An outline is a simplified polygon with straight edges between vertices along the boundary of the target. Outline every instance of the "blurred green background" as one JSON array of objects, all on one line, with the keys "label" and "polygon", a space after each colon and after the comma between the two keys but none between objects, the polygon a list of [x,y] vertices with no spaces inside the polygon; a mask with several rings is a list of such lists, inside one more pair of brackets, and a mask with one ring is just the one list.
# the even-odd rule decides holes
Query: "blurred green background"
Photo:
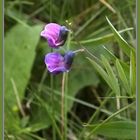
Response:
[{"label": "blurred green background", "polygon": [[[5,31],[5,114],[5,139],[8,140],[91,140],[135,140],[135,113],[136,109],[135,105],[136,79],[135,53],[136,39],[135,27],[136,25],[136,4],[134,0],[85,0],[10,0],[5,0],[5,21],[4,25]],[[70,72],[66,74],[65,85],[65,119],[64,132],[61,132],[61,100],[62,78],[64,74],[53,76],[48,72],[44,63],[44,55],[52,51],[48,46],[47,41],[40,37],[40,33],[45,25],[50,22],[54,22],[66,26],[72,31],[64,47],[71,50],[76,50],[84,47],[85,51],[76,56]]]}]

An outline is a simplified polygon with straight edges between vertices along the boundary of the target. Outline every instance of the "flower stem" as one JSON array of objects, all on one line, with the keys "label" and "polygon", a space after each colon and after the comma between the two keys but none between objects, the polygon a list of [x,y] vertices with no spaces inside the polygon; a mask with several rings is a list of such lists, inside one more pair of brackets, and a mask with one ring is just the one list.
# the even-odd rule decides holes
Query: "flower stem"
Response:
[{"label": "flower stem", "polygon": [[[52,106],[51,104],[52,108],[52,117],[55,122],[55,114],[54,103],[54,99],[53,86],[53,75],[51,75],[51,102]],[[54,125],[53,128],[53,140],[56,140],[56,133]]]},{"label": "flower stem", "polygon": [[64,111],[65,107],[64,109],[64,102],[65,104],[64,99],[65,85],[65,78],[66,74],[64,72],[62,79],[62,86],[61,99],[61,129],[63,140],[65,137],[64,133],[65,135],[64,130],[64,125],[65,121],[64,118],[65,116]]},{"label": "flower stem", "polygon": [[[55,121],[55,112],[54,99],[54,94],[53,89],[54,91],[53,86],[54,81],[53,83],[54,79],[53,81],[54,78],[53,75],[49,75],[51,76],[50,79],[51,93],[51,100],[52,112],[52,116],[54,123]],[[53,140],[56,140],[56,133],[55,126],[53,126],[52,129],[53,133],[52,131],[53,136]],[[51,52],[53,52],[53,50],[51,47]]]},{"label": "flower stem", "polygon": [[67,98],[68,88],[68,74],[70,73],[65,73],[65,94],[64,98],[65,110],[65,121],[64,119],[65,123],[64,125],[65,129],[65,134],[64,137],[65,135],[64,140],[67,140],[67,100],[66,96]]},{"label": "flower stem", "polygon": [[75,51],[74,52],[74,53],[83,52],[86,50],[82,48],[83,49],[79,49]]}]

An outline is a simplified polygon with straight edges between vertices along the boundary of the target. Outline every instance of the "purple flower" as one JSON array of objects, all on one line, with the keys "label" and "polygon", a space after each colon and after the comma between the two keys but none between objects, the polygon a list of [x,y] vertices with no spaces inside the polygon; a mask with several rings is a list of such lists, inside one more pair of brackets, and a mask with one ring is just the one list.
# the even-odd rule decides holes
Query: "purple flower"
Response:
[{"label": "purple flower", "polygon": [[64,56],[57,52],[49,53],[45,56],[45,63],[47,67],[47,68],[50,72],[54,74],[58,74],[64,72],[68,72],[70,70],[73,60],[73,59],[75,55],[75,53],[71,51],[68,51]]},{"label": "purple flower", "polygon": [[58,47],[64,45],[64,44],[66,40],[68,35],[68,31],[69,31],[65,26],[61,26],[55,23],[50,23],[46,25],[44,29],[41,33],[41,36],[45,38],[46,40],[47,38],[48,44],[49,46],[53,48],[60,48]]}]

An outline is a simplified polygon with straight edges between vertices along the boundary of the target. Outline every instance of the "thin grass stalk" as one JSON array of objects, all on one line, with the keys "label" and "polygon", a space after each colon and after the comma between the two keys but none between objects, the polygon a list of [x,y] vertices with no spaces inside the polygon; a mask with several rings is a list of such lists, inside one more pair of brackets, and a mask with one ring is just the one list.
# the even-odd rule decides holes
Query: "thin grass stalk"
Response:
[{"label": "thin grass stalk", "polygon": [[26,113],[25,113],[23,108],[22,107],[21,101],[20,100],[18,91],[15,83],[13,78],[10,79],[13,87],[14,92],[16,99],[18,107],[22,116],[25,117],[26,115]]},{"label": "thin grass stalk", "polygon": [[104,0],[99,0],[101,3],[105,5],[108,9],[114,13],[116,13],[115,9],[107,2]]},{"label": "thin grass stalk", "polygon": [[64,140],[64,122],[65,124],[64,119],[65,115],[64,117],[65,113],[64,115],[64,110],[65,108],[64,107],[65,103],[64,105],[64,100],[65,86],[65,76],[66,76],[64,72],[62,79],[62,85],[61,98],[61,131],[63,139]]},{"label": "thin grass stalk", "polygon": [[116,107],[118,111],[120,108],[120,99],[117,95],[116,98]]},{"label": "thin grass stalk", "polygon": [[[119,48],[119,55],[121,60],[124,61],[125,61],[124,56],[124,55],[123,51]],[[120,101],[123,107],[124,106],[128,105],[128,99],[125,100],[121,102],[122,101]],[[129,110],[126,110],[125,113],[124,111],[122,115],[127,116],[129,118],[130,118],[129,114]],[[124,88],[120,89],[123,91],[121,92],[123,96],[127,96],[127,95],[123,89]],[[119,12],[119,17],[122,18],[120,14]],[[124,20],[122,19],[121,19],[122,21]],[[121,28],[120,26],[119,29]],[[120,24],[119,23],[119,25],[120,25]],[[126,25],[126,27],[127,27],[127,26]],[[128,33],[129,35],[129,32]],[[119,98],[119,100],[120,100],[120,99]]]},{"label": "thin grass stalk", "polygon": [[[119,110],[121,105],[119,104],[121,104],[120,97],[119,99],[118,95],[116,95],[116,100],[117,110]],[[119,50],[120,56],[120,57],[123,61],[124,58],[122,57],[124,57],[123,54],[122,50],[121,49]],[[119,96],[120,96],[120,95],[119,94]]]},{"label": "thin grass stalk", "polygon": [[[118,95],[116,95],[116,106],[118,111],[120,108],[120,103],[121,105],[120,97],[119,99]],[[122,50],[120,48],[119,50],[120,58],[123,60],[124,59],[123,56],[124,58]],[[120,96],[120,95],[119,94],[119,96]]]},{"label": "thin grass stalk", "polygon": [[46,69],[45,69],[42,76],[41,80],[38,87],[38,92],[40,93],[42,89],[42,85],[43,85],[48,73]]},{"label": "thin grass stalk", "polygon": [[[51,75],[51,99],[52,113],[52,117],[55,122],[55,110],[54,101],[54,97],[53,86],[54,80],[53,79],[53,75]],[[56,140],[56,133],[54,125],[53,128],[53,140]]]},{"label": "thin grass stalk", "polygon": [[68,86],[68,73],[65,73],[65,91],[64,100],[65,110],[64,111],[65,115],[64,113],[65,119],[64,117],[65,121],[64,119],[65,123],[64,124],[65,129],[65,133],[64,137],[65,135],[64,139],[67,140],[67,123],[68,125],[67,116],[67,100]]}]

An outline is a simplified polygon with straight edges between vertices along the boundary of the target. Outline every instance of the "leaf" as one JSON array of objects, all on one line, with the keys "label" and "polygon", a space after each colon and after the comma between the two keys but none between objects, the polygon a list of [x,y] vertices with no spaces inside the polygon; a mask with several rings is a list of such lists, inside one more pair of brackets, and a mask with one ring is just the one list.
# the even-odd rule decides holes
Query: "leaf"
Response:
[{"label": "leaf", "polygon": [[[49,127],[47,126],[50,126],[51,120],[50,122],[48,121],[44,122],[39,120],[37,120],[35,124],[35,121],[34,124],[31,125],[30,123],[30,126],[27,128],[31,131],[29,132],[36,132]],[[44,118],[43,120],[45,120]]]},{"label": "leaf", "polygon": [[123,86],[128,94],[131,95],[130,90],[130,88],[129,83],[123,68],[120,63],[118,59],[116,61],[116,65],[119,77],[122,82]]},{"label": "leaf", "polygon": [[[5,42],[5,84],[5,99],[6,103],[5,112],[7,116],[9,114],[7,114],[10,108],[10,110],[14,113],[18,113],[13,111],[13,110],[17,105],[17,103],[16,98],[14,92],[15,92],[11,82],[11,80],[12,78],[15,84],[15,88],[17,89],[17,95],[20,101],[24,96],[24,93],[26,89],[27,84],[30,77],[30,74],[32,66],[35,56],[35,50],[40,37],[40,33],[42,26],[43,25],[31,26],[24,26],[20,24],[16,24],[9,32],[6,33]],[[10,122],[9,125],[7,122],[6,126],[8,126],[8,124],[10,129]],[[9,108],[8,110],[7,106],[11,107]],[[8,116],[5,117],[8,118]],[[15,123],[13,122],[12,122],[13,124]]]},{"label": "leaf", "polygon": [[[135,136],[136,130],[136,126],[135,122],[129,121],[116,121],[114,122],[110,122],[106,123],[101,127],[94,132],[95,134],[99,134],[105,136],[105,137],[123,139],[135,139],[136,135]],[[96,124],[94,125],[85,126],[88,128],[86,129],[91,129],[89,130],[93,129],[99,125],[100,124]]]},{"label": "leaf", "polygon": [[130,51],[131,51],[135,52],[134,48],[129,45],[122,37],[114,27],[111,23],[107,17],[106,18],[106,19],[111,29],[114,34],[116,39],[119,44],[119,45],[127,56],[130,57]]},{"label": "leaf", "polygon": [[110,58],[114,63],[116,61],[117,57],[108,49],[104,46],[103,45],[104,52],[105,50],[105,54],[106,58],[108,56],[110,56]]},{"label": "leaf", "polygon": [[135,105],[136,103],[137,102],[132,102],[134,103],[129,104],[126,106],[122,108],[115,112],[107,118],[100,123],[94,128],[93,128],[89,134],[88,134],[87,138],[88,138],[95,132],[105,124],[108,122],[110,122],[108,121],[114,118],[114,117],[122,112],[127,109]]},{"label": "leaf", "polygon": [[107,60],[104,56],[101,56],[102,60],[102,62],[106,70],[106,71],[98,64],[91,59],[89,57],[88,59],[93,65],[96,70],[102,77],[107,83],[116,95],[120,96],[118,95],[120,95],[120,90],[118,82],[118,78],[117,80],[116,76],[113,71],[110,65]]},{"label": "leaf", "polygon": [[117,77],[116,76],[113,71],[113,70],[108,61],[102,54],[101,56],[102,62],[108,74],[109,80],[110,78],[110,83],[112,88],[116,94],[117,95],[119,96],[120,94],[120,90]]},{"label": "leaf", "polygon": [[30,74],[32,66],[35,56],[35,52],[36,46],[38,42],[40,37],[39,33],[40,33],[42,27],[41,25],[30,27],[24,26],[20,24],[19,24],[15,26],[6,34],[5,41],[5,74],[6,80],[5,91],[6,99],[10,100],[10,103],[14,105],[16,102],[14,98],[13,97],[13,88],[10,80],[12,77],[15,82],[19,95],[20,99],[22,98],[27,84],[30,77]]},{"label": "leaf", "polygon": [[105,80],[112,90],[113,90],[112,87],[110,79],[108,76],[108,75],[102,67],[94,61],[92,59],[88,58],[87,58],[92,64],[97,72],[101,75],[101,77]]},{"label": "leaf", "polygon": [[105,53],[103,53],[106,57],[109,56],[108,60],[110,58],[113,62],[114,64],[116,62],[116,58],[118,60],[122,67],[128,79],[129,77],[128,78],[129,74],[129,70],[130,72],[129,68],[130,69],[128,64],[125,62],[119,59],[108,49],[104,46],[103,46]]},{"label": "leaf", "polygon": [[[114,34],[112,33],[108,34],[103,36],[90,39],[80,41],[81,44],[84,45],[88,46],[91,45],[89,46],[98,45],[104,44],[110,41],[113,41],[115,38]],[[121,33],[134,29],[132,28],[128,28],[120,31],[118,32]],[[71,42],[74,44],[76,44],[76,42]]]}]

